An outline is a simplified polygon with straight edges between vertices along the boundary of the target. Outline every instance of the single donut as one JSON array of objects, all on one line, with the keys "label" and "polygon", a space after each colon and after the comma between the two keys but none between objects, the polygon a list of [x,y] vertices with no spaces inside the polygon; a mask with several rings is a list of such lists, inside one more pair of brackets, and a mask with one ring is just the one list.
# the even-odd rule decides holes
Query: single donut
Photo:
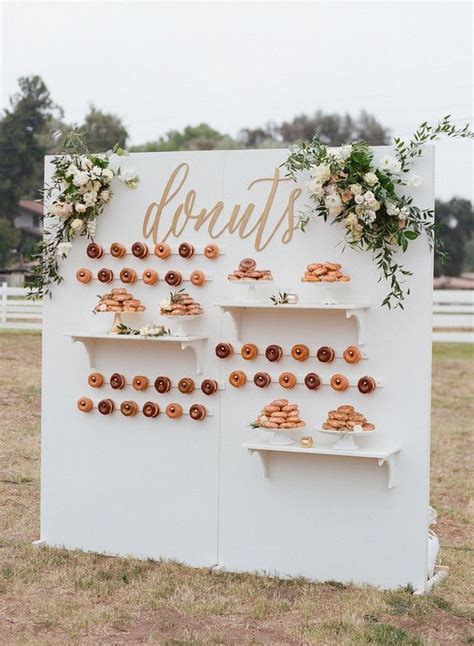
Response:
[{"label": "single donut", "polygon": [[233,386],[239,388],[243,386],[246,383],[247,379],[246,374],[242,371],[237,370],[230,373],[229,378],[229,383]]},{"label": "single donut", "polygon": [[254,376],[253,380],[256,386],[260,387],[258,388],[263,388],[268,386],[271,382],[271,378],[269,374],[265,372],[257,372]]},{"label": "single donut", "polygon": [[80,268],[76,273],[76,277],[78,281],[84,284],[85,284],[89,283],[92,279],[92,273],[89,269],[85,268]]},{"label": "single donut", "polygon": [[164,376],[160,376],[155,379],[154,386],[158,393],[163,394],[168,393],[171,388],[171,381],[168,377]]},{"label": "single donut", "polygon": [[102,374],[97,372],[92,372],[88,377],[88,383],[91,387],[96,388],[102,387],[104,383],[104,378]]},{"label": "single donut", "polygon": [[132,244],[131,250],[133,255],[138,258],[143,259],[147,257],[149,252],[148,247],[145,243],[141,242],[136,242]]},{"label": "single donut", "polygon": [[133,377],[132,382],[132,386],[135,390],[139,391],[143,391],[147,389],[149,384],[149,380],[147,376],[138,375]]},{"label": "single donut", "polygon": [[279,384],[284,388],[289,389],[294,388],[297,382],[297,380],[296,376],[292,373],[288,372],[285,372],[280,374],[279,380]]},{"label": "single donut", "polygon": [[154,402],[150,401],[148,401],[143,405],[142,412],[145,417],[153,417],[153,418],[158,416],[160,412],[160,408],[158,404]]},{"label": "single donut", "polygon": [[335,356],[335,352],[333,348],[327,346],[323,346],[318,349],[316,354],[317,358],[320,362],[326,363],[330,363],[334,360]]},{"label": "single donut", "polygon": [[194,246],[191,244],[184,242],[179,245],[178,250],[179,255],[183,258],[187,259],[191,258],[194,254]]},{"label": "single donut", "polygon": [[190,278],[191,283],[196,286],[202,286],[206,281],[205,273],[200,270],[196,270],[191,273]]},{"label": "single donut", "polygon": [[136,402],[134,401],[129,400],[121,403],[120,408],[121,413],[125,416],[135,416],[138,411],[138,406]]},{"label": "single donut", "polygon": [[119,373],[113,373],[111,377],[110,378],[110,384],[113,389],[123,389],[126,384],[125,376]]},{"label": "single donut", "polygon": [[173,419],[175,419],[181,417],[183,413],[183,410],[179,403],[171,403],[169,404],[168,404],[165,411],[167,416]]},{"label": "single donut", "polygon": [[215,349],[215,353],[218,358],[223,359],[228,357],[232,355],[234,351],[233,346],[229,343],[220,343],[218,344],[217,344]]},{"label": "single donut", "polygon": [[171,253],[171,249],[168,244],[164,243],[160,243],[155,245],[154,252],[157,257],[161,259],[165,259],[169,257]]},{"label": "single donut", "polygon": [[374,424],[366,422],[367,423],[363,423],[362,426],[363,431],[374,431],[375,429],[375,428]]},{"label": "single donut", "polygon": [[214,394],[217,392],[218,388],[218,384],[216,380],[210,379],[206,379],[202,381],[201,386],[201,390],[204,394],[209,396]]},{"label": "single donut", "polygon": [[115,405],[112,399],[104,399],[99,402],[97,407],[99,412],[103,415],[107,415],[112,413],[115,409]]},{"label": "single donut", "polygon": [[283,350],[281,346],[277,345],[270,345],[266,348],[265,355],[268,361],[273,362],[280,361],[283,355]]},{"label": "single donut", "polygon": [[113,271],[107,268],[103,268],[98,271],[97,276],[98,280],[103,283],[109,283],[113,281],[114,275]]},{"label": "single donut", "polygon": [[182,276],[180,272],[176,271],[168,271],[165,276],[165,282],[171,286],[179,286],[182,282]]},{"label": "single donut", "polygon": [[255,359],[258,355],[258,349],[256,345],[251,343],[247,343],[242,346],[241,351],[241,355],[243,359],[247,360],[251,360]]},{"label": "single donut", "polygon": [[217,245],[213,244],[209,244],[204,247],[204,255],[209,259],[215,259],[219,254],[219,248]]},{"label": "single donut", "polygon": [[302,344],[295,344],[291,349],[291,355],[295,360],[300,361],[304,361],[308,358],[309,354],[309,349],[306,345]]},{"label": "single donut", "polygon": [[349,386],[349,382],[347,378],[343,375],[339,374],[336,374],[331,377],[330,383],[332,388],[337,391],[346,391]]},{"label": "single donut", "polygon": [[315,373],[310,372],[306,375],[304,379],[304,382],[307,388],[311,390],[316,390],[320,387],[321,383],[320,377]]},{"label": "single donut", "polygon": [[376,389],[376,380],[369,376],[364,376],[358,380],[357,386],[359,391],[363,394],[368,394],[372,392]]},{"label": "single donut", "polygon": [[178,382],[178,389],[181,393],[186,394],[192,393],[195,389],[195,383],[193,379],[192,378],[184,377]]},{"label": "single donut", "polygon": [[159,279],[159,276],[157,272],[153,269],[147,269],[143,272],[142,277],[144,284],[150,285],[154,285]]},{"label": "single donut", "polygon": [[120,258],[124,257],[127,251],[125,246],[121,243],[115,242],[110,245],[110,253],[113,257]]},{"label": "single donut", "polygon": [[343,353],[343,357],[346,362],[351,364],[355,364],[359,362],[361,358],[362,354],[358,347],[354,346],[348,346]]},{"label": "single donut", "polygon": [[256,262],[254,259],[250,258],[244,258],[239,264],[239,269],[242,271],[247,272],[254,271],[256,268]]},{"label": "single donut", "polygon": [[195,404],[190,407],[189,412],[190,417],[194,420],[199,421],[203,420],[207,415],[207,411],[205,407],[203,405],[199,404]]},{"label": "single donut", "polygon": [[120,279],[123,283],[128,284],[135,283],[137,277],[136,272],[133,268],[123,268],[120,272]]},{"label": "single donut", "polygon": [[88,244],[86,251],[88,257],[92,259],[98,259],[102,257],[104,252],[102,246],[96,243],[92,242]]},{"label": "single donut", "polygon": [[81,397],[81,398],[77,400],[77,408],[82,412],[89,412],[91,411],[93,407],[93,403],[91,399],[86,397]]}]

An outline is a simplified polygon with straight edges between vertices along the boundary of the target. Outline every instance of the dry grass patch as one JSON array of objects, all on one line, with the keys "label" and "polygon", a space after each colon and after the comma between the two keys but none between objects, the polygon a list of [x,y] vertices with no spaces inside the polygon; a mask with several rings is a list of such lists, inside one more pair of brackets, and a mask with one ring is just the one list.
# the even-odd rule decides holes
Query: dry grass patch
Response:
[{"label": "dry grass patch", "polygon": [[362,589],[331,582],[316,585],[300,579],[288,580],[237,574],[214,575],[174,563],[108,557],[66,550],[31,547],[30,542],[38,537],[39,488],[40,335],[0,333],[0,352],[3,360],[0,375],[0,403],[2,407],[0,466],[0,644],[131,644],[150,643],[178,646],[202,644],[256,645],[359,644],[408,645],[469,642],[469,568],[472,564],[472,548],[469,543],[472,524],[469,502],[468,476],[471,465],[468,433],[474,413],[471,392],[474,376],[471,349],[464,345],[437,345],[434,357],[432,471],[432,502],[440,512],[438,531],[442,544],[444,562],[451,567],[450,577],[431,597],[415,597],[409,589],[384,593],[368,587]]}]

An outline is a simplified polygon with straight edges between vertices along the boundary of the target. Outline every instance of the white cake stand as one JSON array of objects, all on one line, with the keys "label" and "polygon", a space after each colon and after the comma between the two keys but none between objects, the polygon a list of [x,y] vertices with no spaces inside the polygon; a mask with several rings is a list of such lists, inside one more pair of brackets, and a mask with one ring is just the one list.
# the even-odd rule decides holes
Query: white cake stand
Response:
[{"label": "white cake stand", "polygon": [[344,450],[358,450],[361,448],[354,442],[354,438],[369,436],[376,432],[376,430],[370,431],[343,431],[333,430],[335,431],[320,429],[315,429],[320,433],[332,436],[336,438],[333,448]]},{"label": "white cake stand", "polygon": [[189,331],[187,323],[193,321],[202,317],[202,314],[198,314],[194,315],[163,315],[163,319],[172,320],[177,322],[177,327],[173,332],[173,336],[182,337],[189,336]]},{"label": "white cake stand", "polygon": [[257,280],[242,279],[238,280],[228,280],[228,283],[232,285],[243,285],[247,287],[246,299],[253,302],[260,300],[261,288],[266,286],[268,289],[273,283],[273,279],[263,280]]},{"label": "white cake stand", "polygon": [[270,429],[259,427],[264,431],[270,432],[274,435],[267,441],[271,445],[279,445],[283,446],[288,445],[293,445],[297,442],[295,442],[295,432],[305,431],[306,426],[290,429]]},{"label": "white cake stand", "polygon": [[317,282],[303,281],[303,285],[304,284],[310,285],[315,287],[319,290],[318,295],[318,302],[329,305],[333,305],[338,302],[338,298],[336,294],[341,285],[349,285],[351,281],[343,281],[327,282],[323,281]]}]

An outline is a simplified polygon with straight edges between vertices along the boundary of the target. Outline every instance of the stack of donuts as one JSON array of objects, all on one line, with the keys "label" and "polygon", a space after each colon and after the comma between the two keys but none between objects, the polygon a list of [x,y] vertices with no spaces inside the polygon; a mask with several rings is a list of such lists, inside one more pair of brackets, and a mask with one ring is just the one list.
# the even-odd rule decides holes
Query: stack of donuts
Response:
[{"label": "stack of donuts", "polygon": [[108,311],[113,312],[141,312],[145,311],[145,306],[141,304],[141,300],[133,298],[133,295],[123,288],[118,288],[116,289],[112,289],[110,293],[105,294],[101,296],[99,302],[94,308],[96,312],[104,312]]},{"label": "stack of donuts", "polygon": [[272,276],[271,270],[257,270],[255,260],[251,258],[244,258],[239,264],[238,269],[228,275],[228,281],[235,281],[246,280],[251,281],[268,281],[273,279]]},{"label": "stack of donuts", "polygon": [[322,428],[325,430],[345,432],[356,431],[371,431],[375,430],[375,426],[367,421],[363,414],[356,411],[352,405],[341,405],[335,410],[328,411],[327,421],[322,424]]},{"label": "stack of donuts", "polygon": [[166,316],[170,315],[175,316],[194,316],[203,314],[204,311],[201,305],[197,302],[186,292],[178,293],[180,292],[173,294],[172,293],[169,304],[169,309],[160,307],[160,311],[161,315]]},{"label": "stack of donuts", "polygon": [[283,430],[291,430],[305,427],[305,423],[300,418],[299,410],[297,404],[289,404],[288,399],[279,399],[271,402],[262,409],[261,413],[257,417],[254,423],[254,427],[261,427],[266,429]]},{"label": "stack of donuts", "polygon": [[351,277],[342,273],[342,266],[340,263],[326,262],[317,262],[308,265],[301,279],[302,282],[350,282]]}]

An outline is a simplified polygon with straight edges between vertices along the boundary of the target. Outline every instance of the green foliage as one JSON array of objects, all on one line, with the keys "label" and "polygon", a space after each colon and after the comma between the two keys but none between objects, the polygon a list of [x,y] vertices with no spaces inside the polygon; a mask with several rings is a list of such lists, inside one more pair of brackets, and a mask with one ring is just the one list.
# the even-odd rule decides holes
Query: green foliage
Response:
[{"label": "green foliage", "polygon": [[454,198],[446,202],[436,200],[435,213],[436,220],[439,227],[437,235],[448,257],[444,261],[437,252],[435,256],[434,275],[458,276],[463,270],[474,271],[474,216],[471,201],[460,198]]},{"label": "green foliage", "polygon": [[0,218],[0,267],[5,267],[12,250],[15,250],[20,238],[20,232],[15,228],[10,220],[6,218]]},{"label": "green foliage", "polygon": [[79,129],[82,134],[85,144],[90,152],[102,152],[112,149],[117,143],[121,148],[125,148],[128,137],[128,133],[120,118],[113,114],[103,112],[92,105],[91,105],[83,123]]},{"label": "green foliage", "polygon": [[201,150],[224,149],[230,149],[239,147],[238,143],[229,136],[214,129],[204,123],[194,126],[188,126],[182,131],[174,130],[170,131],[164,136],[155,141],[148,142],[140,146],[131,147],[131,152],[155,152],[185,150]]}]

